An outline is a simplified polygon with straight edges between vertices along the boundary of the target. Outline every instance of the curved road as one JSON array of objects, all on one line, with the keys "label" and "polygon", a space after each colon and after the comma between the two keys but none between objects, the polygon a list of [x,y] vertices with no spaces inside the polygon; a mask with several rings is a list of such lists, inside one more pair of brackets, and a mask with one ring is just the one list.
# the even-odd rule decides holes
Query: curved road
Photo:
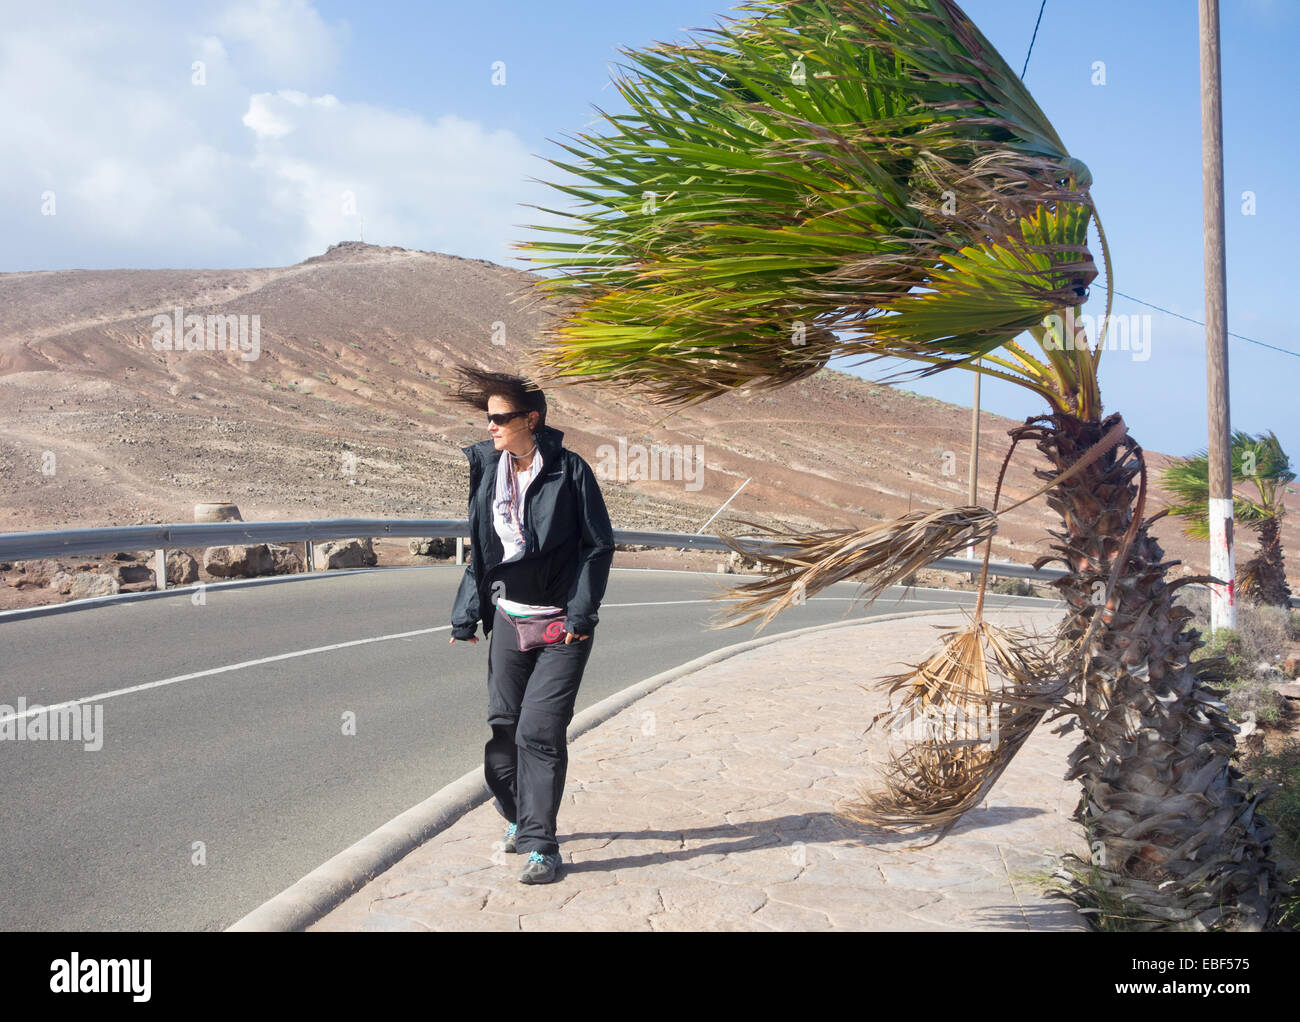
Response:
[{"label": "curved road", "polygon": [[[0,703],[12,707],[86,699],[102,710],[102,748],[92,751],[75,741],[0,740],[0,773],[5,779],[5,824],[0,833],[0,928],[7,930],[215,930],[224,928],[352,843],[481,763],[485,739],[487,643],[449,645],[448,617],[463,568],[435,567],[328,574],[264,585],[207,587],[205,604],[195,606],[188,592],[0,623]],[[706,626],[721,608],[708,595],[745,580],[745,576],[613,569],[576,711],[636,682],[709,652],[754,637],[754,624],[710,632]],[[843,619],[858,585],[842,582],[778,616],[761,635]],[[918,590],[887,592],[867,613],[971,605],[973,594]],[[1045,601],[989,595],[988,606],[1046,606]]]}]

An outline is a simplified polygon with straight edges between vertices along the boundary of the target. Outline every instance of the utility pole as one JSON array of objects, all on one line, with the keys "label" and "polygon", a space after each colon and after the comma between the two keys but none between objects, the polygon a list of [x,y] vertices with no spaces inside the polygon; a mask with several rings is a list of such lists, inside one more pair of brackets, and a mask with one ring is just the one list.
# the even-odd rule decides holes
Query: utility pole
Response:
[{"label": "utility pole", "polygon": [[1235,576],[1233,552],[1233,515],[1227,337],[1222,119],[1218,0],[1199,0],[1203,187],[1204,275],[1206,322],[1209,488],[1210,574],[1226,584],[1211,586],[1211,631],[1235,627]]}]

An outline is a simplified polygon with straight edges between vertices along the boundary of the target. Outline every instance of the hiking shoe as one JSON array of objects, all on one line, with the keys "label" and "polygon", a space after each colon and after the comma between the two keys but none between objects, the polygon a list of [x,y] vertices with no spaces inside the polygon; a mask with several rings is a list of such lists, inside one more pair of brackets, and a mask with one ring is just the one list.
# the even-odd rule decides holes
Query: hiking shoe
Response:
[{"label": "hiking shoe", "polygon": [[533,850],[529,855],[529,859],[519,877],[520,883],[533,884],[541,884],[554,882],[558,877],[561,860],[559,854],[547,855]]},{"label": "hiking shoe", "polygon": [[517,823],[512,823],[508,826],[503,843],[503,851],[510,853],[517,852],[516,843]]}]

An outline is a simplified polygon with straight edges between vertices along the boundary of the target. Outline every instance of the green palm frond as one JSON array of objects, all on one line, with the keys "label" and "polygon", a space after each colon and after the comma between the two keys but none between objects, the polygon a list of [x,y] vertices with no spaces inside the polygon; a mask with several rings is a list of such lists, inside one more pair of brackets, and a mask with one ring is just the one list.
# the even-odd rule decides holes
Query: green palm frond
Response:
[{"label": "green palm frond", "polygon": [[555,188],[582,203],[571,211],[545,209],[568,223],[535,228],[555,236],[519,244],[554,273],[539,279],[536,290],[562,310],[537,361],[543,374],[617,386],[638,385],[663,404],[691,404],[739,387],[775,387],[805,377],[838,355],[903,358],[922,376],[958,366],[1005,377],[1042,395],[1057,409],[1094,413],[1096,357],[1085,345],[1025,360],[1008,346],[1027,329],[1043,348],[1045,317],[1080,304],[1097,272],[1085,242],[1093,213],[1088,168],[1072,157],[1018,77],[952,0],[802,0],[744,4],[753,15],[704,32],[713,43],[658,44],[644,51],[624,50],[634,64],[615,82],[632,113],[604,117],[611,130],[560,146],[579,162],[548,161],[577,178]]},{"label": "green palm frond", "polygon": [[1277,436],[1271,431],[1254,437],[1242,431],[1234,431],[1232,439],[1232,463],[1234,480],[1253,486],[1258,499],[1248,499],[1250,519],[1238,518],[1243,521],[1262,521],[1280,517],[1284,512],[1283,496],[1287,483],[1295,481],[1296,476]]},{"label": "green palm frond", "polygon": [[[1240,524],[1255,528],[1284,514],[1283,496],[1286,484],[1295,480],[1296,476],[1276,436],[1272,431],[1255,436],[1239,430],[1233,432],[1231,440],[1231,468],[1233,485],[1255,490],[1252,496],[1233,491],[1234,520]],[[1203,450],[1192,456],[1175,461],[1163,472],[1162,483],[1176,498],[1169,511],[1185,519],[1185,532],[1191,537],[1209,539],[1208,503],[1209,495],[1208,452]]]},{"label": "green palm frond", "polygon": [[862,324],[873,358],[935,359],[916,375],[927,376],[953,365],[984,357],[1001,367],[1005,376],[1020,377],[1025,385],[1053,398],[1051,364],[1068,362],[1071,343],[1045,332],[1042,345],[1049,364],[1025,362],[1022,349],[1010,349],[1002,356],[995,352],[1012,344],[1021,333],[1038,329],[1047,312],[1076,304],[1079,275],[1096,272],[1085,246],[1089,211],[1081,204],[1061,203],[1055,212],[1041,206],[1019,221],[1019,231],[995,242],[991,241],[945,256],[922,290],[881,303],[881,313]]},{"label": "green palm frond", "polygon": [[1163,471],[1161,479],[1164,488],[1176,498],[1169,508],[1170,513],[1184,518],[1184,530],[1187,535],[1204,539],[1209,537],[1208,509],[1209,505],[1208,453],[1202,452],[1191,457],[1175,461]]}]

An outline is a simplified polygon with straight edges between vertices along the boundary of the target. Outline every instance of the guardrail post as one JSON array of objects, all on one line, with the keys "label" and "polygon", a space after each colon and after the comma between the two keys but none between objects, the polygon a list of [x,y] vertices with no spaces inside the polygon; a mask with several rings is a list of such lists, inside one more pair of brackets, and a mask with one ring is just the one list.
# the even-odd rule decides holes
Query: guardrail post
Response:
[{"label": "guardrail post", "polygon": [[456,539],[456,556],[455,563],[458,565],[462,565],[465,563],[464,558],[464,537],[457,536]]},{"label": "guardrail post", "polygon": [[155,550],[154,557],[155,589],[160,590],[166,590],[167,582],[166,559],[166,553],[165,549],[160,548]]},{"label": "guardrail post", "polygon": [[305,559],[304,568],[304,573],[311,573],[314,569],[314,542],[307,538],[304,542],[304,555]]}]

